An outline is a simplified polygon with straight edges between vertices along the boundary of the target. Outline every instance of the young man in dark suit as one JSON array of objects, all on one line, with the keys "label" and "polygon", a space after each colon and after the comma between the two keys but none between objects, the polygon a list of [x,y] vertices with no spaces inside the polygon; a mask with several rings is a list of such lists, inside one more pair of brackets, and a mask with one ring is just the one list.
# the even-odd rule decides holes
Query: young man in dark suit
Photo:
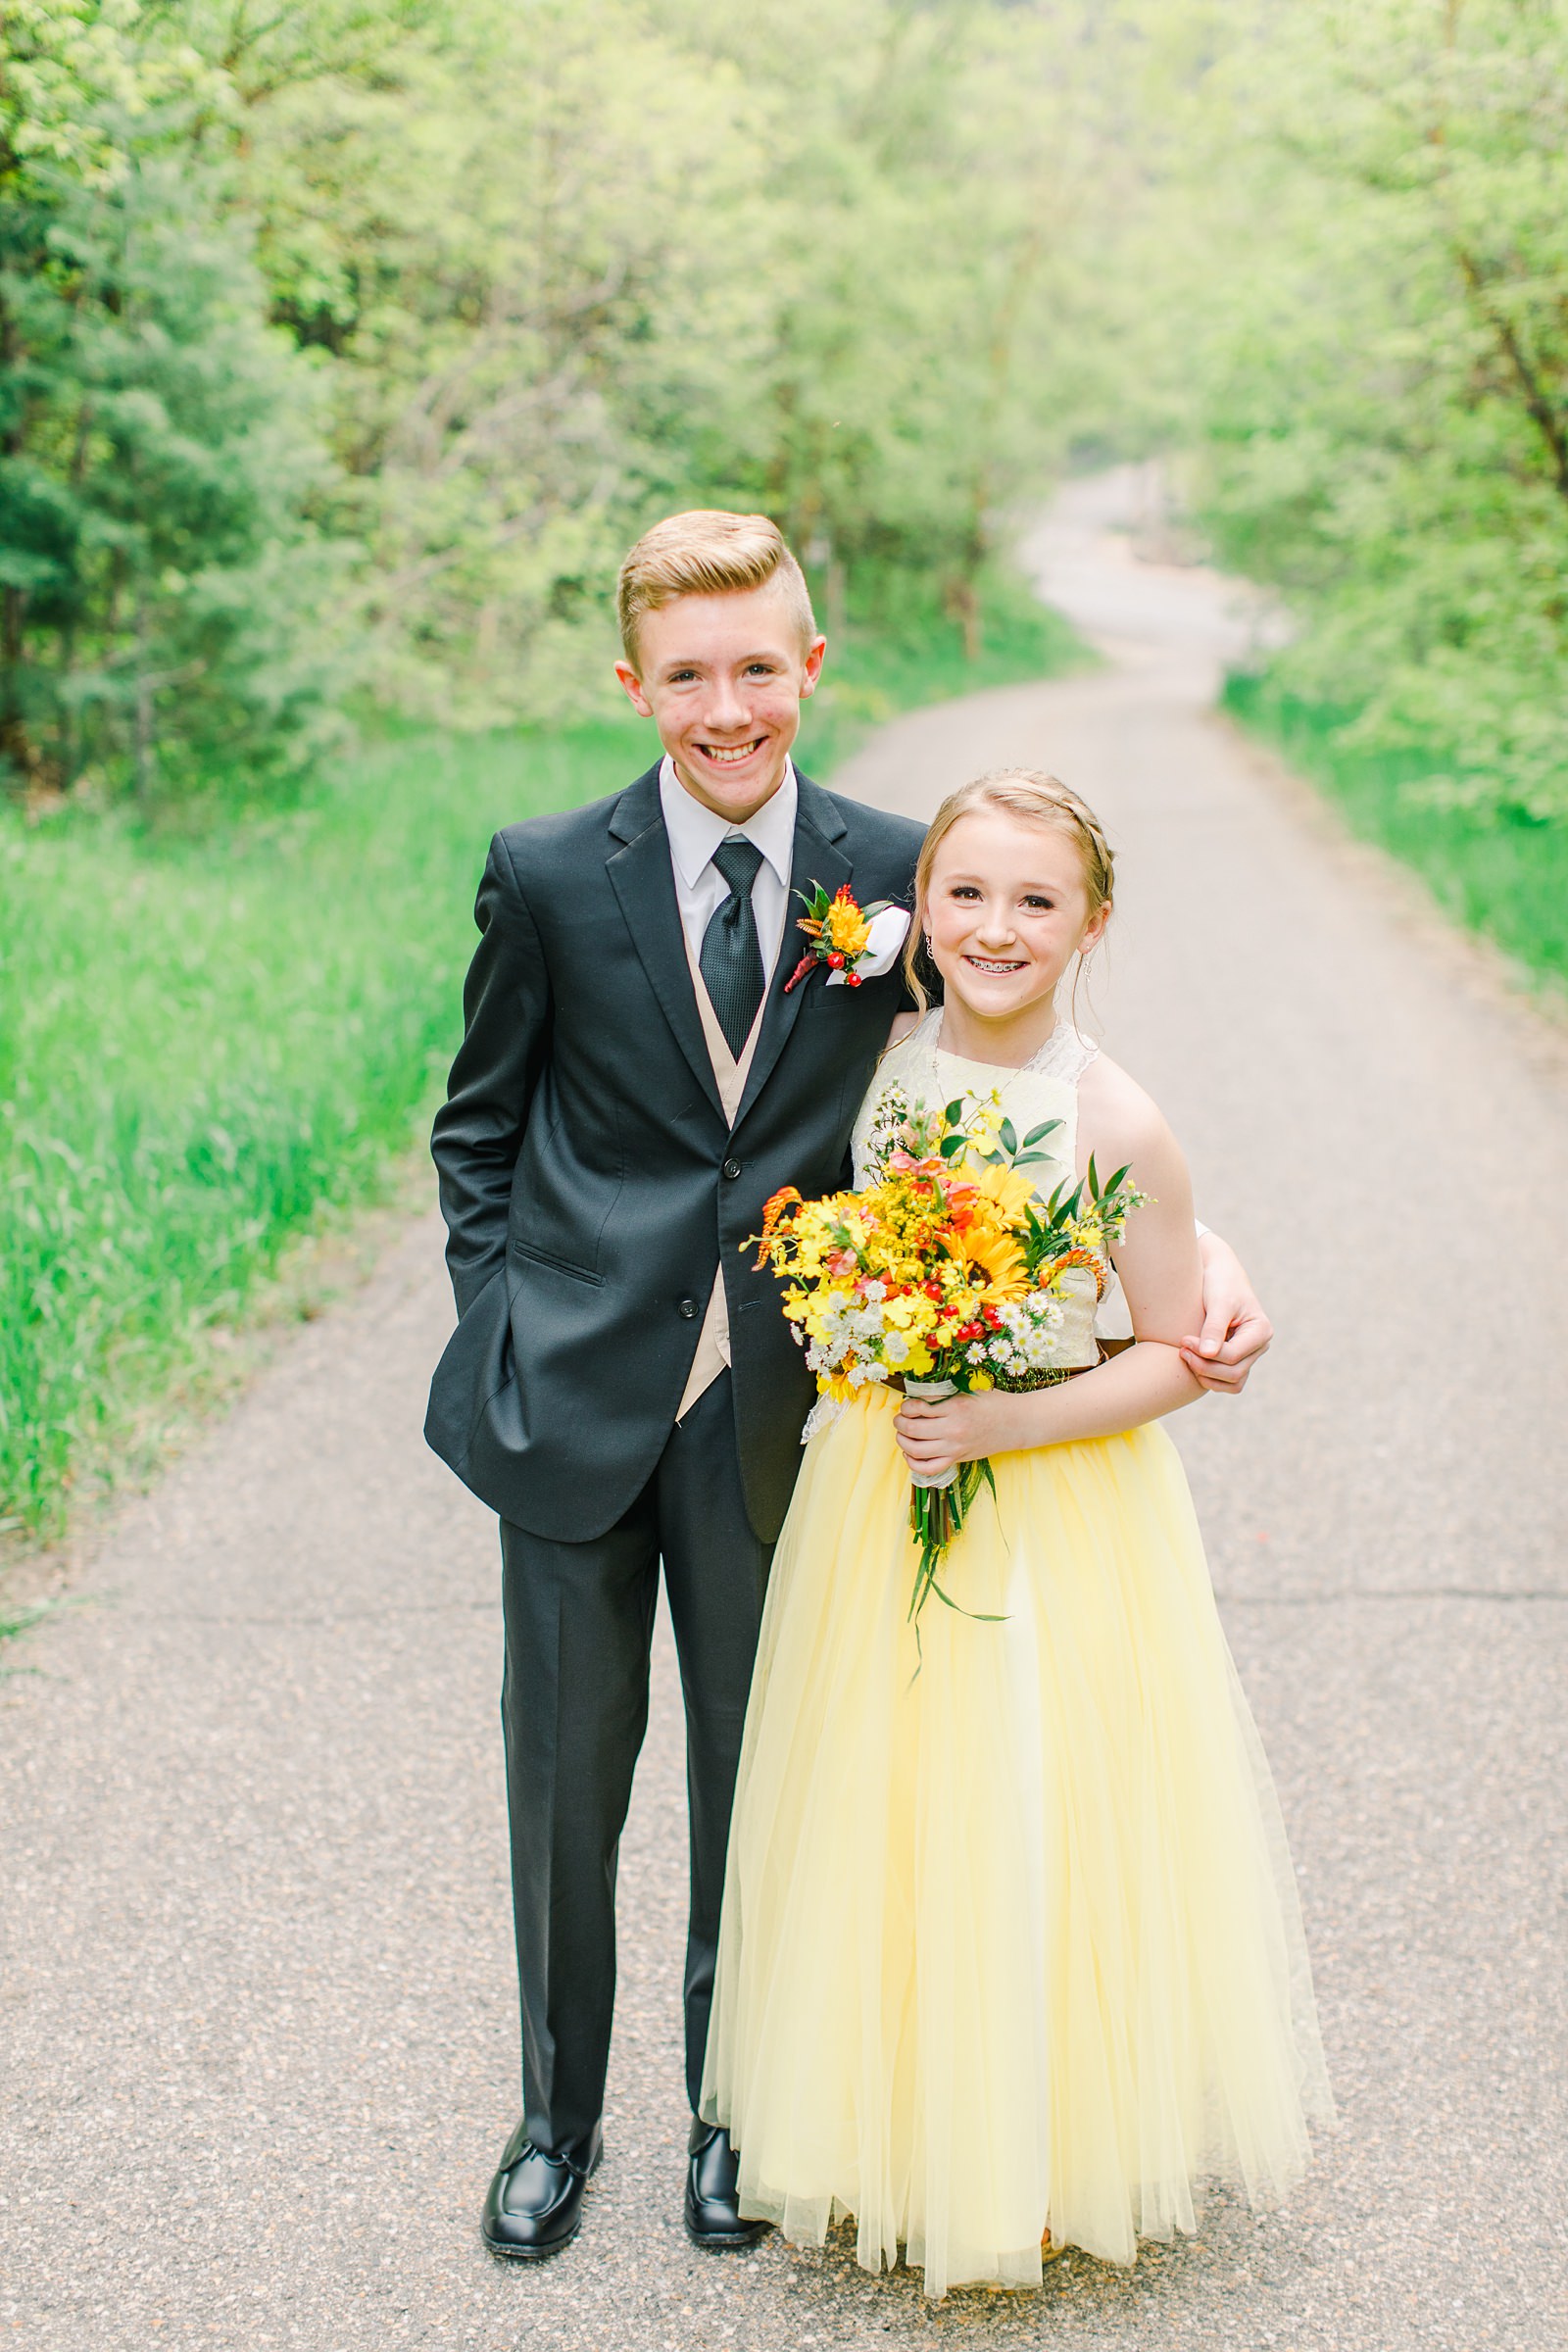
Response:
[{"label": "young man in dark suit", "polygon": [[[800,898],[816,886],[909,907],[921,827],[824,791],[795,770],[790,750],[825,655],[799,566],[766,517],[704,512],[670,517],[637,543],[620,572],[621,684],[664,747],[661,762],[610,801],[505,828],[492,843],[475,908],[481,939],[465,990],[466,1033],[433,1139],[460,1324],[434,1377],[428,1441],[502,1519],[506,1650],[503,1707],[522,2027],[524,2113],[491,2184],[482,2230],[495,2254],[537,2260],[570,2242],[601,2149],[601,2113],[614,1996],[614,1862],[647,1716],[650,1644],[662,1560],[686,1701],[692,1900],[685,1981],[686,2073],[693,2119],[684,2197],[687,2231],[706,2249],[741,2248],[761,2232],[738,2213],[734,2155],[723,2132],[696,2120],[734,1782],[768,1563],[790,1497],[813,1384],[778,1308],[776,1287],[743,1248],[780,1185],[817,1195],[844,1182],[852,1122],[906,992],[895,939],[862,967],[860,986],[829,986],[821,969],[794,988]],[[1235,1257],[1210,1236],[1204,1282],[1213,1385],[1236,1388],[1270,1336]]]}]

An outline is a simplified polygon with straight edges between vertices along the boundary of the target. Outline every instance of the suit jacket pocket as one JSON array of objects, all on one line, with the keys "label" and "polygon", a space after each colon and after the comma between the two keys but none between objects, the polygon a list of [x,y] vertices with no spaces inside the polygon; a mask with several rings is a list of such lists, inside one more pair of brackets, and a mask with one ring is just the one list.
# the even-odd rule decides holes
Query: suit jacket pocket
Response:
[{"label": "suit jacket pocket", "polygon": [[561,1274],[569,1279],[594,1287],[602,1287],[603,1275],[556,1254],[538,1249],[520,1240],[514,1240],[510,1246],[513,1256]]}]

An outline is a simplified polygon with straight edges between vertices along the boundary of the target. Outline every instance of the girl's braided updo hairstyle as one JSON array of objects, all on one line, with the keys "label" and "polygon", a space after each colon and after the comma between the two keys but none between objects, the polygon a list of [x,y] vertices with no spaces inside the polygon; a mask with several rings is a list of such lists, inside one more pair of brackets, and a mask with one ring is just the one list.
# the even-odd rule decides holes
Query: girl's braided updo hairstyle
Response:
[{"label": "girl's braided updo hairstyle", "polygon": [[929,1002],[917,965],[924,952],[923,917],[936,853],[948,832],[963,817],[981,808],[995,809],[1023,821],[1050,827],[1074,841],[1079,851],[1090,918],[1112,906],[1115,859],[1098,817],[1075,791],[1043,770],[1004,768],[990,771],[956,789],[942,803],[927,832],[917,862],[915,881],[915,920],[910,926],[904,957],[906,975],[922,1011]]}]

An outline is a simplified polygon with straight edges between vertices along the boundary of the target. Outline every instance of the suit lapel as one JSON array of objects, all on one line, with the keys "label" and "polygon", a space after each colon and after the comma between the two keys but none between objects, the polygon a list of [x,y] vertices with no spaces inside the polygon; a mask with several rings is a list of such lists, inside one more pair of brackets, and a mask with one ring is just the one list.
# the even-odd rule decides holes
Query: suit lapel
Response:
[{"label": "suit lapel", "polygon": [[649,984],[687,1060],[716,1113],[727,1126],[692,988],[668,845],[660,804],[657,766],[626,791],[617,802],[609,827],[615,845],[607,862],[607,872]]},{"label": "suit lapel", "polygon": [[853,866],[840,846],[847,828],[830,796],[798,774],[798,808],[792,864],[791,893],[783,942],[769,987],[757,1048],[735,1123],[738,1127],[774,1069],[809,989],[825,985],[824,977],[812,972],[789,995],[784,991],[808,942],[795,926],[804,895],[817,882],[832,896],[851,876]]}]

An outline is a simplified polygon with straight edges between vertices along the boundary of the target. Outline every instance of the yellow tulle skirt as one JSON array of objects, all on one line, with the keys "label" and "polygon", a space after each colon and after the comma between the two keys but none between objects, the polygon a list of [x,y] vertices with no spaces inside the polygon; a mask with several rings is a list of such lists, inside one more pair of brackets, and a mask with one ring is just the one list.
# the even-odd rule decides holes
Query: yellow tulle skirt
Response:
[{"label": "yellow tulle skirt", "polygon": [[1138,2238],[1193,2230],[1200,2183],[1230,2180],[1257,2204],[1282,2195],[1308,2161],[1307,2122],[1332,2119],[1296,1890],[1274,1790],[1222,1632],[1181,1462],[1162,1429],[997,1458],[997,1500],[982,1493],[947,1560],[946,1591],[991,1624],[927,1601],[919,1654],[906,1616],[916,1556],[907,1528],[908,1475],[892,1428],[897,1399],[873,1391],[811,1441],[772,1572],[740,1770],[702,2108],[739,2144],[743,2210],[818,2243],[834,2219],[856,2217],[858,2260],[874,2271],[906,2254],[932,2296],[959,2283],[1037,2284],[1043,2233],[1113,2262],[1131,2262]]}]

